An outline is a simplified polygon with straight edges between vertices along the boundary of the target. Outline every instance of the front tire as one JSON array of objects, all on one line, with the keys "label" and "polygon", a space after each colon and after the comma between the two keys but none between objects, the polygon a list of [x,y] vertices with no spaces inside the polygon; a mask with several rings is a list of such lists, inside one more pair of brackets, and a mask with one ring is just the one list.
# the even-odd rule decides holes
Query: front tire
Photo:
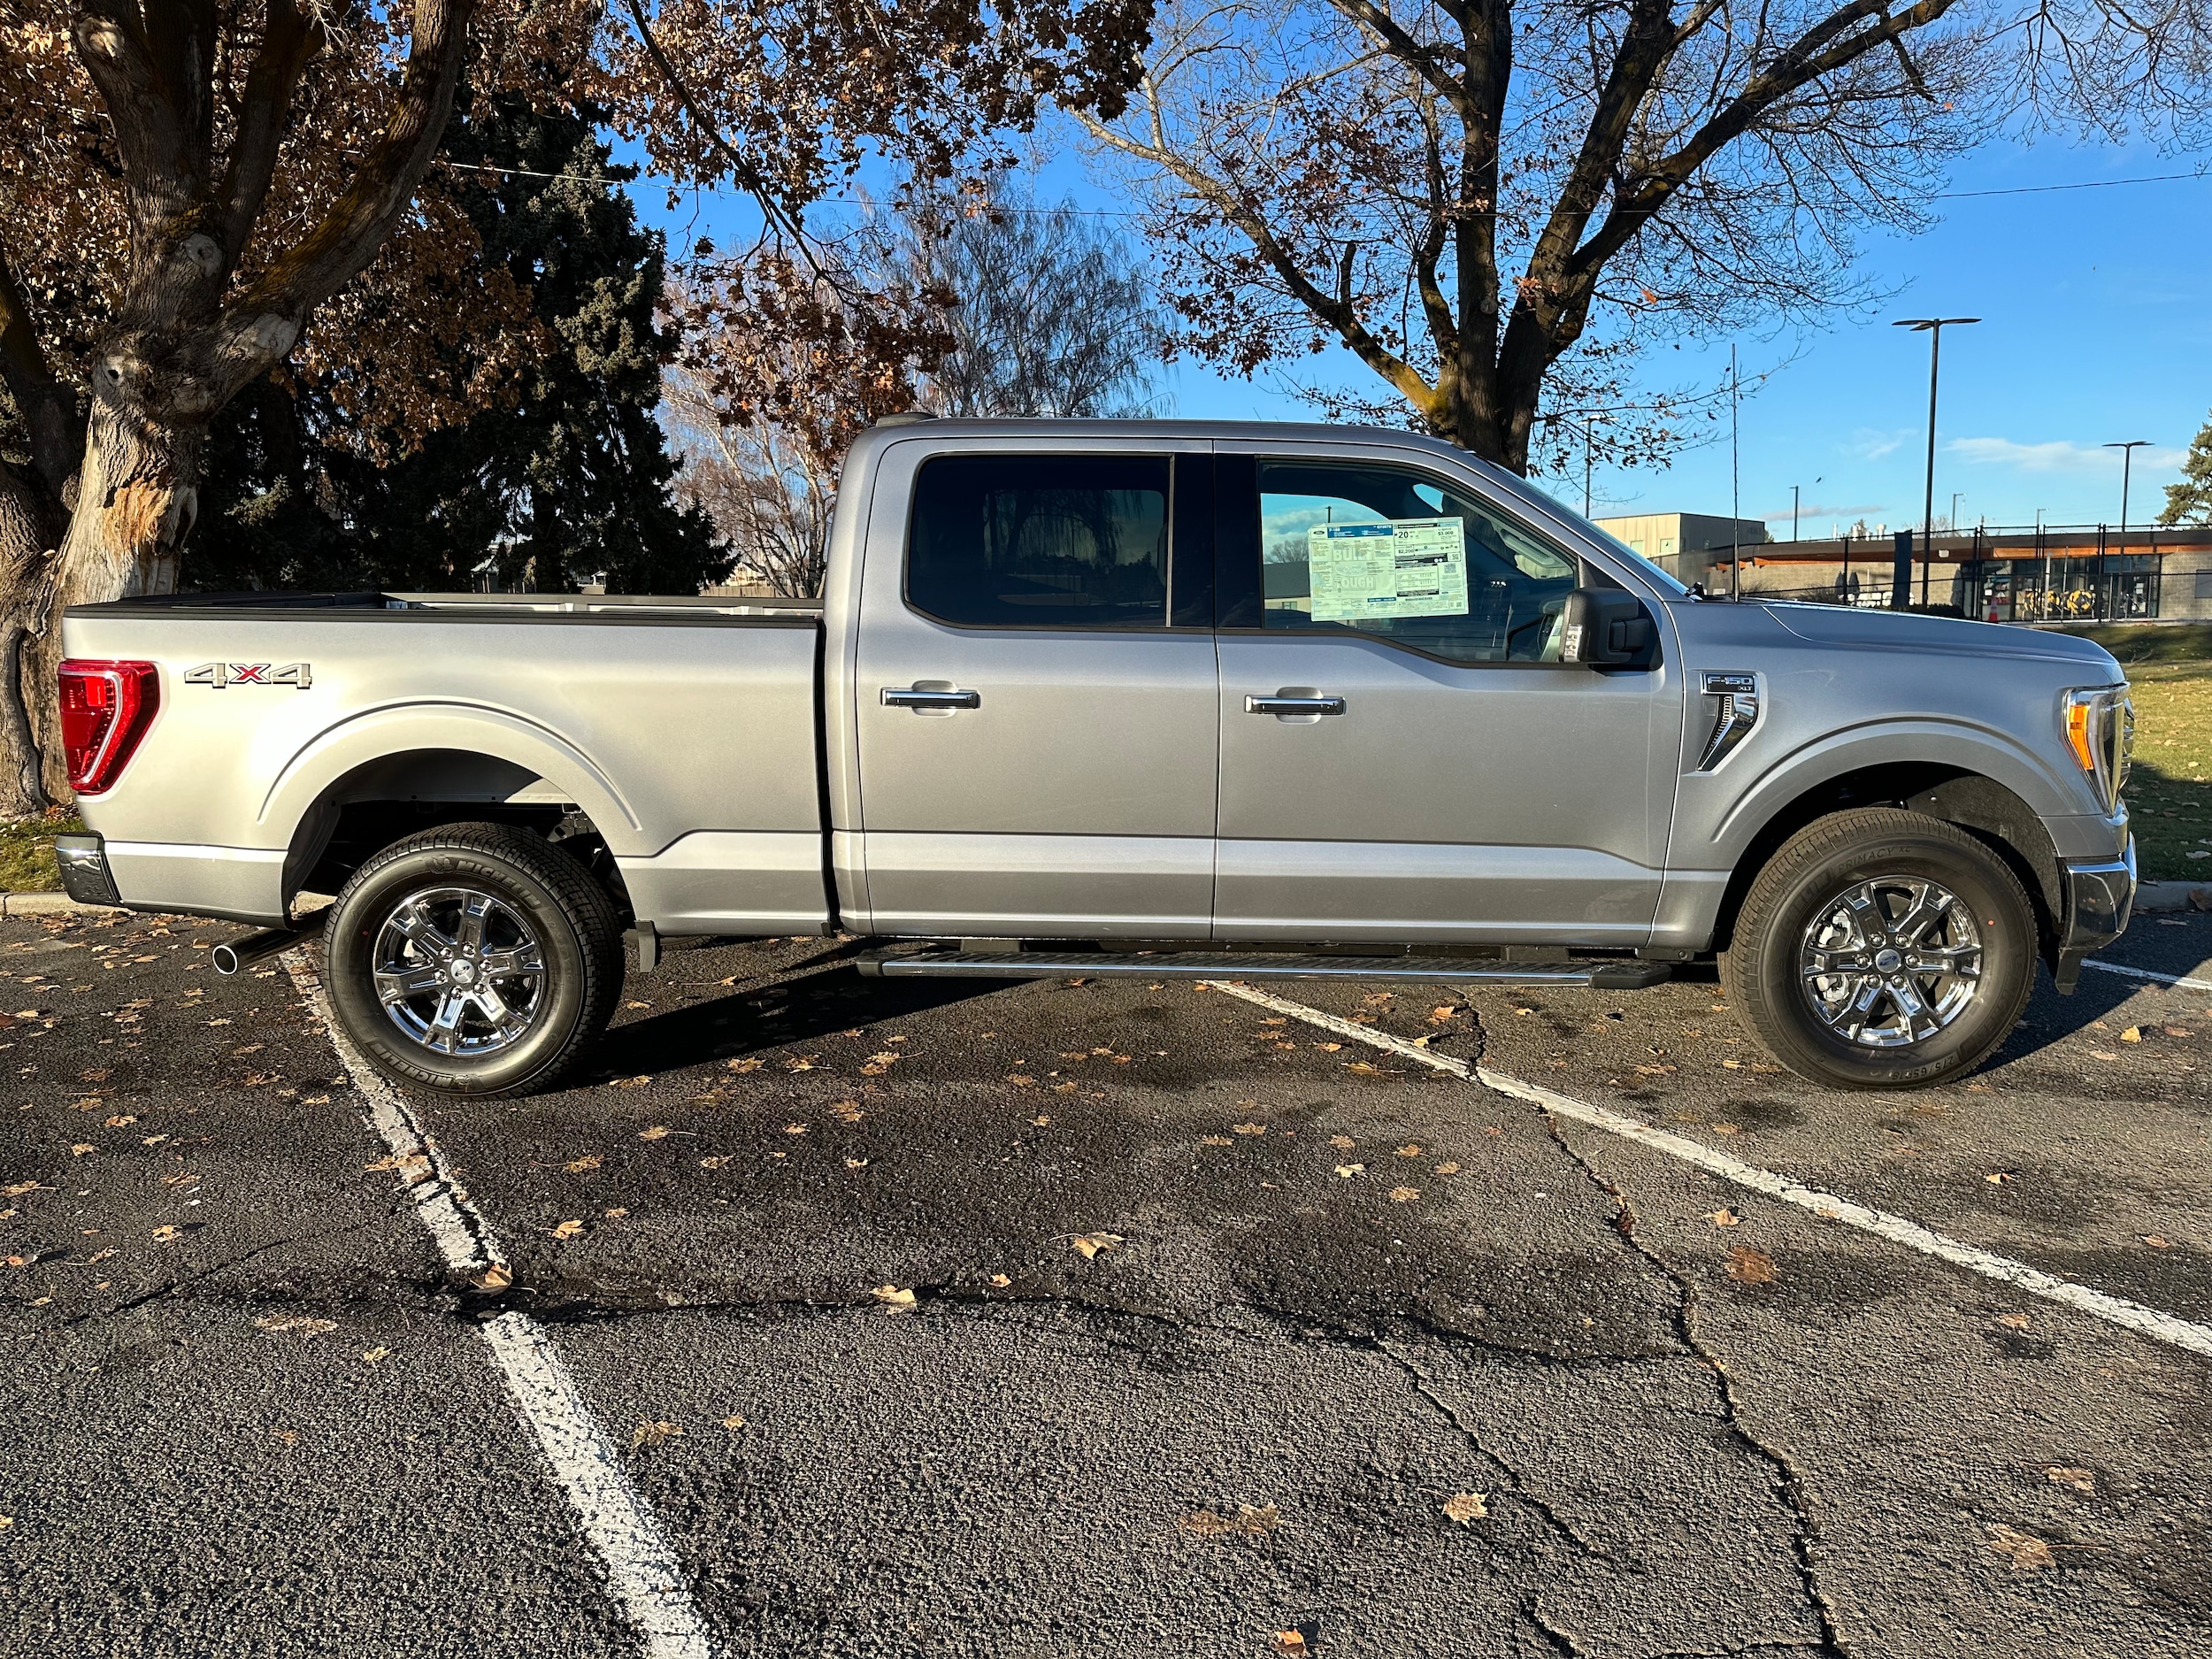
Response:
[{"label": "front tire", "polygon": [[1933,1086],[1974,1068],[1999,1047],[2017,1022],[2032,989],[2039,945],[2035,913],[2016,874],[1999,856],[1967,832],[1938,819],[1898,809],[1864,809],[1822,818],[1786,842],[1752,882],[1720,965],[1726,995],[1761,1045],[1780,1064],[1810,1080],[1841,1088],[1904,1088]]},{"label": "front tire", "polygon": [[336,1016],[357,1048],[382,1074],[415,1090],[450,1096],[500,1097],[544,1089],[576,1064],[612,1014],[625,972],[618,918],[608,895],[570,856],[541,838],[503,824],[463,822],[426,831],[382,849],[355,872],[336,899],[325,934],[326,977]]}]

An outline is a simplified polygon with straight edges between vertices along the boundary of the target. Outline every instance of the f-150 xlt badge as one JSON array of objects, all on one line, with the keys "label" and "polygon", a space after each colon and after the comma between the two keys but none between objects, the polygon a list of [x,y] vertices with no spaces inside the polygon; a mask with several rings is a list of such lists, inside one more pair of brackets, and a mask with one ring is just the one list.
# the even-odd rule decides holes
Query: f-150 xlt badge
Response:
[{"label": "f-150 xlt badge", "polygon": [[282,687],[305,690],[312,686],[311,665],[303,662],[274,666],[267,663],[251,664],[213,662],[192,667],[183,677],[187,685],[206,685],[219,690],[231,685]]}]

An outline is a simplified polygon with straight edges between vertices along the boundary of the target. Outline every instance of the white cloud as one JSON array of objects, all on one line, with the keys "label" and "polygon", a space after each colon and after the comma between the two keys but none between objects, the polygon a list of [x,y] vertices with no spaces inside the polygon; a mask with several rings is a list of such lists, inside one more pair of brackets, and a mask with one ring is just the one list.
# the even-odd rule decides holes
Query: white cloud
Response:
[{"label": "white cloud", "polygon": [[[1819,518],[1855,518],[1863,515],[1881,513],[1886,510],[1885,503],[1834,504],[1830,503],[1807,503],[1794,511],[1807,521]],[[1786,521],[1793,518],[1793,509],[1784,508],[1760,515],[1765,521]]]},{"label": "white cloud", "polygon": [[1844,446],[1848,453],[1866,460],[1878,459],[1897,449],[1909,438],[1916,434],[1916,428],[1902,428],[1888,431],[1863,427],[1855,430],[1849,442]]},{"label": "white cloud", "polygon": [[[2001,437],[1970,437],[1950,440],[1945,446],[1946,451],[1972,464],[2006,466],[2032,473],[2116,474],[2120,470],[2121,451],[2097,444],[2082,444],[2062,440],[2028,444]],[[2148,446],[2135,452],[2134,470],[2139,472],[2178,467],[2186,457],[2183,449]]]}]

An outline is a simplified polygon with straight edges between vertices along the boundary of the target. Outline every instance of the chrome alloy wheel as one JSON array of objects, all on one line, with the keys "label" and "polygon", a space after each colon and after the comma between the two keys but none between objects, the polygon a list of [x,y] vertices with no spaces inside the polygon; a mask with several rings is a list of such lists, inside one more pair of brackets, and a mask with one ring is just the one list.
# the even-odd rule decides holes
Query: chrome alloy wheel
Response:
[{"label": "chrome alloy wheel", "polygon": [[378,932],[371,972],[379,1000],[394,1025],[418,1045],[447,1055],[482,1056],[505,1049],[528,1033],[545,996],[545,972],[540,941],[517,910],[494,895],[466,887],[440,887],[411,894],[391,912]]},{"label": "chrome alloy wheel", "polygon": [[1953,1024],[1972,1003],[1980,987],[1983,954],[1982,933],[1972,910],[1947,888],[1924,877],[1879,876],[1848,887],[1820,910],[1804,930],[1800,954],[1801,978],[1814,1012],[1832,1033],[1856,1046],[1887,1049],[1924,1041]]}]

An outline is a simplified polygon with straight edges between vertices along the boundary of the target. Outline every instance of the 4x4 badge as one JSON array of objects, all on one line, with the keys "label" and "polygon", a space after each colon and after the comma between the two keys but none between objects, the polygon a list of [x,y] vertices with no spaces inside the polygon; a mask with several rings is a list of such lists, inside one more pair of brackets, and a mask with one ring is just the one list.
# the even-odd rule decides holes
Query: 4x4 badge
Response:
[{"label": "4x4 badge", "polygon": [[285,687],[303,690],[309,689],[312,684],[311,665],[303,662],[274,666],[267,663],[250,664],[214,662],[194,666],[184,674],[184,684],[206,685],[219,690],[230,685]]}]

